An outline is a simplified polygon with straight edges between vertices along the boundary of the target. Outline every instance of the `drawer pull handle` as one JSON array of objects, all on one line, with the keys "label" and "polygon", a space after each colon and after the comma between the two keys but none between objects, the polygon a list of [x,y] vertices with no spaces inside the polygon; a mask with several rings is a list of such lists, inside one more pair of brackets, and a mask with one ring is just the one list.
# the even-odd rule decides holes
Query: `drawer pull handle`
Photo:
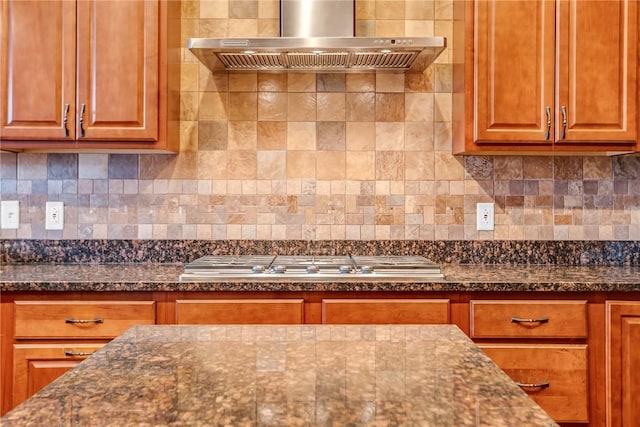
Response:
[{"label": "drawer pull handle", "polygon": [[536,383],[524,383],[516,382],[516,384],[522,388],[548,388],[550,385],[550,383],[546,381],[542,381],[544,382]]},{"label": "drawer pull handle", "polygon": [[524,318],[512,317],[511,319],[511,323],[546,323],[550,322],[548,317],[534,318]]},{"label": "drawer pull handle", "polygon": [[88,319],[79,319],[67,318],[66,320],[65,318],[65,323],[70,324],[86,324],[91,323],[98,324],[103,323],[103,319],[102,318]]},{"label": "drawer pull handle", "polygon": [[65,356],[74,357],[86,357],[90,356],[95,352],[78,352],[71,350],[65,350],[64,352]]}]

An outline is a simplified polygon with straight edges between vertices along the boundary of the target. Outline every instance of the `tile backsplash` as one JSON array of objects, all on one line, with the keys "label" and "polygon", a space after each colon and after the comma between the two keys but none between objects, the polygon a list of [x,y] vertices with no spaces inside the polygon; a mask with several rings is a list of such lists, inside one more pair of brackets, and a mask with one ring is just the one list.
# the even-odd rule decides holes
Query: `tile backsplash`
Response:
[{"label": "tile backsplash", "polygon": [[[422,74],[233,73],[213,75],[184,48],[181,70],[181,154],[72,154],[0,153],[0,199],[21,202],[21,224],[19,230],[0,230],[1,239],[151,239],[382,240],[640,240],[640,159],[632,157],[451,156],[452,56],[451,46]],[[182,1],[182,46],[190,36],[278,36],[278,2],[273,0]],[[356,24],[358,35],[435,35],[447,37],[452,47],[453,8],[450,0],[357,1]],[[45,201],[63,201],[66,207],[64,231],[47,231],[44,227]],[[477,202],[496,202],[495,231],[476,231],[476,207]]]}]

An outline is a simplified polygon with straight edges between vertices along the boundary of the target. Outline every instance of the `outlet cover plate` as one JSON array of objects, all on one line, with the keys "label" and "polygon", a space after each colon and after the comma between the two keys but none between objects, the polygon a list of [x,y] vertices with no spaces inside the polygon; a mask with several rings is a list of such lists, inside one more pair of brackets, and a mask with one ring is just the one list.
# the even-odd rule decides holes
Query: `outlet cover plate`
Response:
[{"label": "outlet cover plate", "polygon": [[46,202],[45,217],[45,230],[63,230],[64,226],[64,206],[63,202]]},{"label": "outlet cover plate", "polygon": [[19,205],[19,201],[15,200],[11,200],[9,201],[5,200],[0,202],[0,228],[5,229],[18,229],[20,224]]},{"label": "outlet cover plate", "polygon": [[477,203],[477,231],[489,231],[494,230],[494,203]]}]

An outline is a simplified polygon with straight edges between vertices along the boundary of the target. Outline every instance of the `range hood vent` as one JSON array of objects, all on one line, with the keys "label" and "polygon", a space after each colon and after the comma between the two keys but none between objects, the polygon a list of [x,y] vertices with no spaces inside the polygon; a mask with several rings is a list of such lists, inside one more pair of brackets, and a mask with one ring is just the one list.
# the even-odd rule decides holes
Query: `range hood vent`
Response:
[{"label": "range hood vent", "polygon": [[188,40],[188,48],[212,71],[232,70],[237,71],[317,71],[340,72],[384,71],[402,72],[409,71],[421,72],[430,65],[446,47],[446,39],[442,37],[355,37],[354,0],[281,0],[281,37],[267,38],[193,38]]}]

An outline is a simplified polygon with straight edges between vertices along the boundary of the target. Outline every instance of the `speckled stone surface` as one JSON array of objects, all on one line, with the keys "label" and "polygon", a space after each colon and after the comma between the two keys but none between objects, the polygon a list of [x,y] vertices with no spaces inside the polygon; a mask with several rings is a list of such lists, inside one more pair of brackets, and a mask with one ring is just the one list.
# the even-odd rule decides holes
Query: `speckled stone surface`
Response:
[{"label": "speckled stone surface", "polygon": [[608,292],[640,292],[640,267],[556,266],[443,265],[442,270],[446,278],[422,282],[418,280],[365,282],[360,281],[344,282],[309,282],[283,281],[282,276],[274,276],[273,282],[235,281],[228,279],[221,281],[181,282],[177,279],[184,269],[182,265],[155,265],[139,264],[117,265],[66,265],[13,264],[0,266],[0,292],[19,291],[214,291],[354,291],[362,292],[381,291],[407,292],[412,291],[501,291]]},{"label": "speckled stone surface", "polygon": [[553,420],[541,409],[456,327],[451,325],[409,326],[348,326],[306,325],[302,326],[138,326],[131,329],[1,419],[3,427],[42,425],[80,426],[284,426],[377,425],[472,426],[556,426]]},{"label": "speckled stone surface", "polygon": [[355,255],[422,255],[440,264],[480,264],[583,265],[606,266],[640,266],[640,241],[432,241],[392,240],[361,241],[345,240],[318,241],[296,240],[95,240],[0,240],[0,264],[29,263],[96,263],[100,264],[159,263],[165,264],[190,262],[204,255],[273,254],[306,255],[344,255],[348,253]]}]

